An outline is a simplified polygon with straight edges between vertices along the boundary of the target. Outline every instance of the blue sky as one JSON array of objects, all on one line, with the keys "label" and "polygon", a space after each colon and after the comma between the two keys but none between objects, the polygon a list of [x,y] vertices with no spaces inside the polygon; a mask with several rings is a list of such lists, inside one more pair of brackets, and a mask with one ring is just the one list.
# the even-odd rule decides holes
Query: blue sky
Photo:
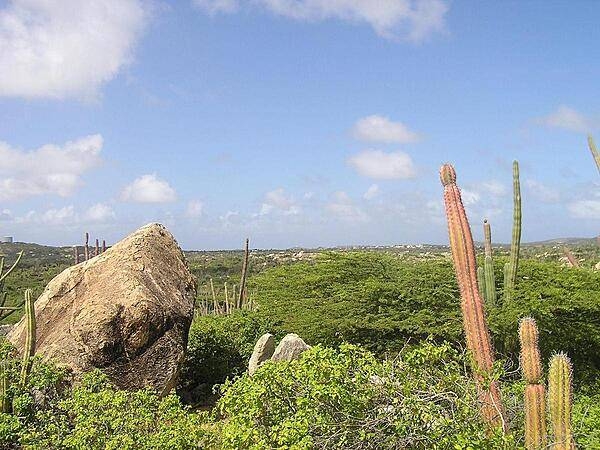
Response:
[{"label": "blue sky", "polygon": [[431,0],[190,0],[171,2],[131,0],[17,0],[0,2],[0,233],[20,240],[64,245],[80,241],[85,230],[112,243],[150,220],[164,222],[186,249],[238,248],[248,235],[254,247],[275,247],[448,242],[437,170],[444,161],[455,164],[475,236],[480,239],[482,218],[490,218],[495,240],[509,241],[512,210],[511,160],[520,160],[523,195],[523,239],[528,241],[567,236],[596,236],[600,217],[600,182],[586,143],[587,132],[600,139],[600,35],[598,2],[474,2]]}]

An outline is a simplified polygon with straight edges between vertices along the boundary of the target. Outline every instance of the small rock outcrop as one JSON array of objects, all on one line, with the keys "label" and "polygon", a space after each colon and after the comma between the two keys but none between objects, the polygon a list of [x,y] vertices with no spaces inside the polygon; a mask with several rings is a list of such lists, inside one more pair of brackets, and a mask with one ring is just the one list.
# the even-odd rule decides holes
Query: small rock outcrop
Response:
[{"label": "small rock outcrop", "polygon": [[253,352],[249,361],[249,366],[248,370],[250,375],[253,375],[261,364],[270,359],[273,354],[275,350],[275,340],[273,334],[267,333],[262,335],[256,343]]},{"label": "small rock outcrop", "polygon": [[[196,293],[195,282],[188,268],[183,254],[176,241],[166,228],[159,224],[150,224],[141,228],[103,253],[87,261],[68,268],[52,280],[35,303],[37,326],[36,353],[46,360],[52,360],[71,368],[75,376],[94,368],[102,369],[116,386],[126,389],[153,388],[162,393],[168,392],[175,384],[186,346]],[[8,334],[8,339],[19,349],[23,349],[27,327],[22,319]]]},{"label": "small rock outcrop", "polygon": [[286,335],[280,342],[276,348],[271,358],[274,361],[290,361],[298,358],[302,353],[311,348],[296,334],[291,333]]}]

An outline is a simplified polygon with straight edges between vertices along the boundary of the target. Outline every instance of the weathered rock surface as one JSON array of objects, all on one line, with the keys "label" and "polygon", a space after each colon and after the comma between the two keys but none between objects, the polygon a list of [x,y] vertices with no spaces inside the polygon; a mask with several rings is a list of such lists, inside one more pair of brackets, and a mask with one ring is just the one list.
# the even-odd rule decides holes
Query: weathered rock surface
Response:
[{"label": "weathered rock surface", "polygon": [[269,333],[266,333],[259,338],[255,345],[253,352],[249,361],[249,365],[248,370],[250,375],[253,375],[261,364],[270,359],[274,353],[275,349],[275,340],[273,335]]},{"label": "weathered rock surface", "polygon": [[298,358],[302,353],[311,348],[296,334],[291,333],[286,335],[280,342],[276,348],[271,359],[274,361],[290,361]]},{"label": "weathered rock surface", "polygon": [[[173,236],[161,224],[150,224],[141,228],[100,255],[67,269],[52,280],[35,303],[37,326],[36,353],[46,360],[52,359],[71,368],[76,376],[93,368],[100,368],[119,388],[136,389],[149,386],[163,393],[169,391],[175,384],[186,346],[196,292],[194,279],[189,271],[183,254]],[[9,333],[8,338],[17,348],[22,349],[24,343],[26,326],[22,319]]]}]

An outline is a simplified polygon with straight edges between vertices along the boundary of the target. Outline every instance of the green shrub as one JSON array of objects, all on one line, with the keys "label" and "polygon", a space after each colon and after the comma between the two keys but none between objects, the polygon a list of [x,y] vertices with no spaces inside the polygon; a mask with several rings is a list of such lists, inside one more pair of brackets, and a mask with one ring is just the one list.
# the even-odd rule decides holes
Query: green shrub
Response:
[{"label": "green shrub", "polygon": [[[250,284],[258,291],[259,312],[274,321],[277,333],[296,332],[310,344],[338,345],[343,342],[360,344],[380,355],[397,352],[408,343],[415,343],[429,337],[437,342],[449,341],[458,346],[464,345],[459,294],[451,261],[443,259],[408,260],[375,252],[328,252],[319,256],[315,262],[305,262],[269,269],[251,279]],[[574,361],[576,381],[580,384],[596,378],[600,372],[600,286],[600,273],[585,269],[568,269],[552,263],[522,260],[520,266],[514,301],[488,310],[493,340],[499,353],[518,363],[518,322],[521,317],[531,315],[536,318],[540,331],[540,345],[545,360],[555,351],[565,350]],[[502,280],[501,271],[504,261],[498,257],[496,280]]]},{"label": "green shrub", "polygon": [[272,328],[267,320],[252,311],[236,311],[228,316],[199,316],[194,319],[190,329],[186,357],[181,371],[178,392],[187,403],[205,403],[210,400],[214,385],[223,383],[227,378],[242,374],[247,368],[247,364],[257,339]]},{"label": "green shrub", "polygon": [[345,343],[339,350],[317,346],[308,351],[298,360],[287,363],[266,362],[252,377],[245,375],[235,382],[227,381],[223,388],[224,395],[217,405],[222,418],[222,449],[264,449],[268,448],[303,449],[325,449],[338,448],[365,449],[408,448],[431,449],[467,448],[480,449],[517,448],[510,437],[504,437],[499,434],[488,436],[477,412],[475,387],[470,377],[463,373],[462,358],[448,345],[437,346],[430,343],[405,352],[393,361],[379,362],[369,351]]}]

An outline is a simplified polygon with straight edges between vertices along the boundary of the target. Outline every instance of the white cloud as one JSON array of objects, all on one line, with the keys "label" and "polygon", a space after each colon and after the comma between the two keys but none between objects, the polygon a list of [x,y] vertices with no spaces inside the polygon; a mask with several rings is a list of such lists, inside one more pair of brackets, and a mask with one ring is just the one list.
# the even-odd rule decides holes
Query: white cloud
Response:
[{"label": "white cloud", "polygon": [[600,200],[578,200],[571,203],[567,206],[572,216],[576,218],[587,219],[600,219]]},{"label": "white cloud", "polygon": [[115,218],[116,216],[113,208],[108,205],[101,203],[97,203],[89,208],[84,215],[84,220],[90,222],[103,223]]},{"label": "white cloud", "polygon": [[86,172],[99,166],[102,162],[99,155],[103,144],[102,136],[98,135],[92,135],[68,142],[61,147],[53,144],[48,144],[30,152],[13,148],[7,144],[0,141],[0,175],[4,175],[0,183],[0,200],[15,200],[27,197],[46,194],[53,194],[65,197],[71,195],[82,183],[82,175]]},{"label": "white cloud", "polygon": [[553,128],[559,128],[575,132],[588,133],[600,126],[600,120],[595,120],[586,116],[572,108],[562,105],[557,108],[557,110],[546,116],[538,119],[537,122],[542,125]]},{"label": "white cloud", "polygon": [[186,217],[191,218],[198,218],[202,216],[204,206],[202,202],[197,200],[193,200],[189,202],[188,202],[185,214]]},{"label": "white cloud", "polygon": [[527,179],[525,183],[531,195],[536,199],[543,202],[550,203],[555,203],[560,201],[560,194],[559,189],[553,188],[535,180],[531,179]]},{"label": "white cloud", "polygon": [[445,16],[449,8],[447,2],[439,0],[262,0],[242,1],[238,0],[193,0],[196,4],[206,11],[213,14],[217,12],[236,12],[243,3],[262,6],[271,13],[296,20],[313,22],[334,19],[352,23],[366,23],[372,27],[378,35],[390,39],[400,38],[416,42],[422,41],[435,33],[445,31]]},{"label": "white cloud", "polygon": [[363,195],[363,199],[370,200],[374,198],[374,197],[378,195],[380,190],[378,185],[376,184],[372,184]]},{"label": "white cloud", "polygon": [[11,211],[7,209],[2,209],[4,210],[0,210],[0,221],[9,221],[13,219],[13,215]]},{"label": "white cloud", "polygon": [[492,180],[481,183],[481,188],[485,191],[493,196],[498,197],[503,196],[507,194],[507,189],[505,185],[501,183],[496,180]]},{"label": "white cloud", "polygon": [[266,193],[261,208],[260,215],[265,215],[270,213],[275,210],[279,211],[286,215],[296,215],[300,213],[300,208],[292,197],[287,195],[282,187]]},{"label": "white cloud", "polygon": [[141,0],[11,0],[0,11],[0,65],[0,96],[35,98],[73,98],[94,99],[103,84],[113,79],[133,57],[133,50],[150,16]]},{"label": "white cloud", "polygon": [[167,182],[157,177],[157,174],[148,174],[140,177],[124,188],[120,197],[124,201],[143,203],[161,203],[172,202],[176,200],[176,192]]},{"label": "white cloud", "polygon": [[479,193],[475,191],[468,190],[468,189],[463,188],[459,191],[461,191],[461,196],[463,204],[466,207],[471,206],[479,202],[479,201],[481,197]]},{"label": "white cloud", "polygon": [[353,128],[353,135],[360,140],[370,142],[395,143],[408,143],[417,142],[420,138],[418,134],[410,130],[407,126],[400,122],[392,122],[389,118],[377,115],[372,115],[360,119],[356,122]]},{"label": "white cloud", "polygon": [[331,202],[325,205],[326,211],[338,218],[354,222],[363,222],[368,220],[368,216],[358,207],[354,203],[345,191],[339,191],[334,193]]},{"label": "white cloud", "polygon": [[193,4],[206,12],[211,15],[214,15],[220,13],[231,13],[236,12],[239,8],[239,4],[238,0],[193,0]]},{"label": "white cloud", "polygon": [[416,171],[411,157],[407,154],[401,151],[388,153],[377,150],[366,150],[349,158],[348,163],[357,170],[358,173],[364,176],[376,179],[406,179],[416,177]]}]

